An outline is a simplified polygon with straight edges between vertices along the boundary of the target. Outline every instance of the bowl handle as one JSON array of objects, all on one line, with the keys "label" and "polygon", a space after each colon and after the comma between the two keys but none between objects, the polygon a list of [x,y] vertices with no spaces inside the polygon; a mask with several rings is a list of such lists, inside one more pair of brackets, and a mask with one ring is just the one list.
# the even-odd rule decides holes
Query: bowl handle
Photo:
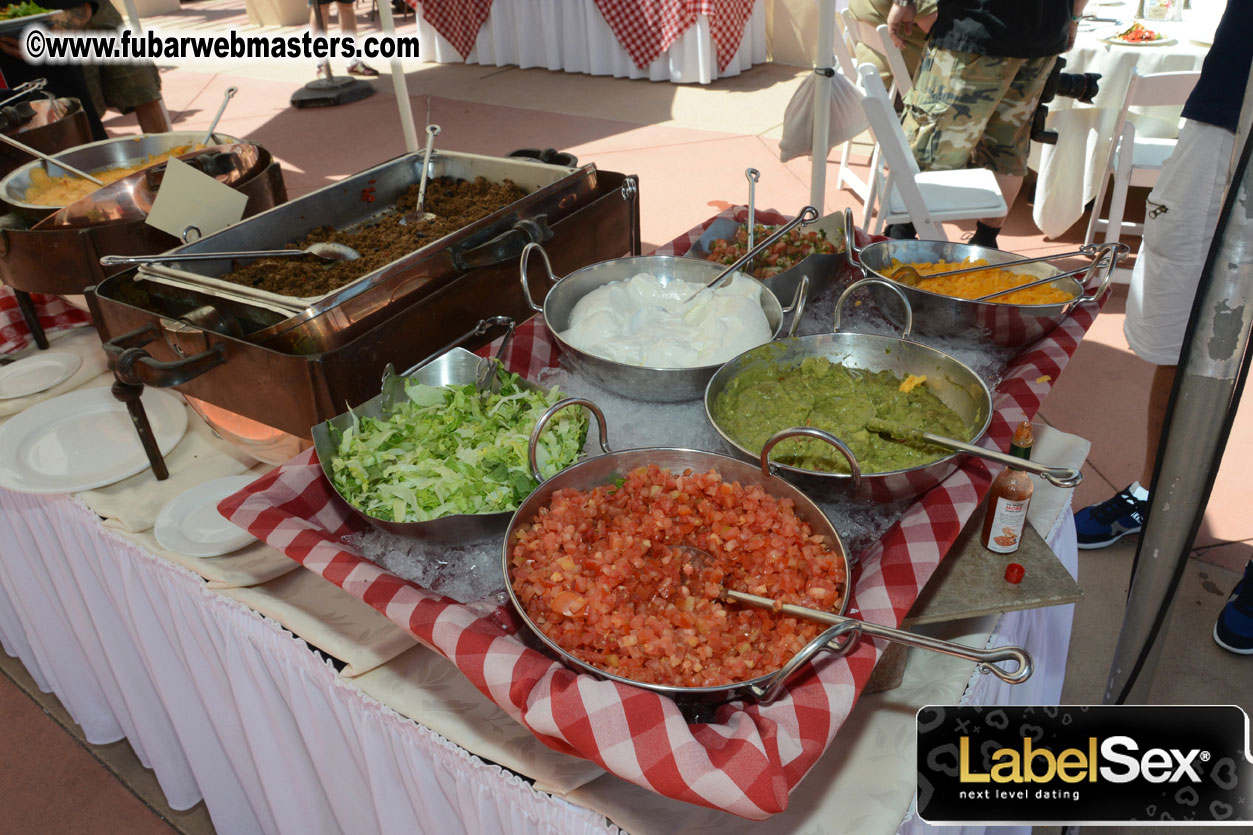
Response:
[{"label": "bowl handle", "polygon": [[868,277],[857,281],[847,287],[836,302],[834,311],[833,334],[840,331],[842,315],[844,305],[854,291],[865,285],[876,284],[883,285],[896,293],[901,300],[905,310],[905,323],[901,335],[901,339],[908,339],[912,330],[912,306],[903,291],[893,282],[878,277]]},{"label": "bowl handle", "polygon": [[558,402],[545,411],[537,421],[530,436],[528,446],[528,461],[533,475],[537,482],[541,483],[545,480],[540,471],[537,456],[537,449],[539,440],[548,423],[556,413],[569,406],[578,405],[585,407],[592,413],[596,420],[599,431],[599,443],[602,453],[608,454],[612,452],[607,442],[607,434],[606,421],[602,410],[592,401],[582,398],[567,398]]},{"label": "bowl handle", "polygon": [[1089,278],[1101,268],[1103,262],[1108,257],[1108,262],[1104,264],[1104,273],[1096,291],[1089,295],[1085,292],[1074,301],[1078,304],[1096,301],[1106,292],[1112,278],[1112,274],[1123,254],[1129,251],[1129,246],[1120,242],[1109,242],[1093,247],[1095,253],[1092,263],[1082,281],[1082,285],[1086,287]]},{"label": "bowl handle", "polygon": [[747,690],[760,703],[769,704],[778,698],[784,691],[784,684],[805,664],[812,660],[817,653],[825,651],[834,653],[836,657],[842,656],[854,646],[861,633],[860,622],[850,619],[845,622],[831,627],[813,639],[762,685],[750,685]]},{"label": "bowl handle", "polygon": [[864,275],[866,275],[866,268],[862,266],[860,258],[861,250],[856,246],[855,239],[855,228],[853,218],[853,213],[851,208],[845,208],[844,213],[844,225],[845,253],[850,263],[854,263],[854,256],[857,256],[855,263],[860,267]]},{"label": "bowl handle", "polygon": [[542,312],[542,306],[536,304],[531,293],[528,282],[527,267],[530,254],[534,251],[538,251],[542,257],[549,281],[555,284],[559,279],[554,275],[549,257],[540,243],[530,242],[523,247],[520,257],[520,278],[523,291],[526,300],[531,309],[536,312]]},{"label": "bowl handle", "polygon": [[792,316],[787,335],[788,339],[795,337],[808,300],[808,293],[810,281],[808,274],[802,274],[790,307],[781,311],[785,313],[791,312]]},{"label": "bowl handle", "polygon": [[821,440],[836,448],[844,456],[850,467],[853,489],[861,488],[862,479],[860,467],[855,455],[847,445],[833,434],[814,427],[794,427],[781,430],[770,437],[763,446],[760,456],[761,468],[764,475],[768,478],[774,477],[770,468],[769,455],[775,445],[789,438],[803,436]]}]

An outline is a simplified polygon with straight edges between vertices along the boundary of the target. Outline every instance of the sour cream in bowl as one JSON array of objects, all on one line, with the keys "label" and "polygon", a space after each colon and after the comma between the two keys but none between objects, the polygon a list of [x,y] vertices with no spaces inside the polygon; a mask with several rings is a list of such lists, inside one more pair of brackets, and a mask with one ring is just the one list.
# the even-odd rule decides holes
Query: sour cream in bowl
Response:
[{"label": "sour cream in bowl", "polygon": [[739,274],[714,290],[705,292],[688,302],[689,298],[703,288],[702,284],[675,279],[665,283],[650,273],[638,273],[630,278],[605,284],[580,299],[571,312],[568,329],[558,335],[568,344],[587,353],[619,363],[650,368],[697,368],[717,365],[772,339],[772,331],[761,303],[761,284]]}]

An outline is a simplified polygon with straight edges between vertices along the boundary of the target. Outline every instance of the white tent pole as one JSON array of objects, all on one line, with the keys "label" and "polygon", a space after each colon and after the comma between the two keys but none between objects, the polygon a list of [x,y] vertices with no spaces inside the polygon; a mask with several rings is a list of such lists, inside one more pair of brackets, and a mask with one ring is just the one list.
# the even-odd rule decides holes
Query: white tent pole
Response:
[{"label": "white tent pole", "polygon": [[[416,153],[420,148],[403,67],[400,59],[395,57],[389,60],[394,91],[407,152]],[[395,38],[394,18],[391,7],[391,0],[379,0],[378,7],[384,35],[389,38]]]},{"label": "white tent pole", "polygon": [[133,30],[137,32],[141,32],[142,28],[139,15],[134,0],[123,0],[127,17]]},{"label": "white tent pole", "polygon": [[815,56],[815,66],[821,75],[814,85],[813,130],[810,203],[818,210],[820,215],[825,213],[824,206],[831,98],[831,85],[827,73],[832,72],[835,62],[834,53],[835,23],[835,0],[818,0],[818,32]]}]

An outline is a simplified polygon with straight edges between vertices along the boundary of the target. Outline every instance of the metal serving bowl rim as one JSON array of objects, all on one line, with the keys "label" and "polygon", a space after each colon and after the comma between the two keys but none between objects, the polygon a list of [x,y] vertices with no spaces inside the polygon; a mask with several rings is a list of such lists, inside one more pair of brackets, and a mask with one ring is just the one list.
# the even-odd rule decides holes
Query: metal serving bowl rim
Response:
[{"label": "metal serving bowl rim", "polygon": [[[751,349],[724,363],[719,370],[754,352],[765,349],[769,346],[784,346],[797,343],[815,342],[833,337],[845,337],[889,342],[896,345],[905,344],[937,354],[961,367],[975,380],[986,395],[987,413],[982,426],[968,439],[955,439],[973,444],[985,435],[991,423],[993,397],[984,379],[964,363],[943,351],[913,340],[879,334],[868,334],[849,332],[836,332],[827,334],[815,334],[774,341]],[[862,469],[861,476],[862,480],[892,477],[926,470],[952,461],[969,453],[955,450],[936,460],[902,469],[870,472]],[[754,453],[729,437],[713,416],[711,397],[711,389],[718,373],[714,374],[707,385],[703,400],[707,421],[724,441],[747,456],[752,457]],[[795,475],[837,480],[852,479],[852,474],[807,469],[772,461],[771,466]],[[826,356],[821,354],[810,354],[807,356]]]},{"label": "metal serving bowl rim", "polygon": [[[615,674],[580,659],[554,642],[530,617],[513,587],[510,554],[519,523],[518,514],[536,493],[532,493],[514,513],[505,534],[502,546],[502,565],[506,592],[513,608],[530,633],[556,654],[562,663],[569,663],[597,677],[671,696],[703,696],[735,693],[766,684],[782,670],[783,666],[753,678],[721,685],[692,686],[672,685],[643,682]],[[811,498],[796,486],[772,473],[772,478],[810,506],[819,517],[825,520],[844,567],[844,590],[838,606],[831,609],[834,614],[847,614],[853,587],[852,565],[842,538],[835,526]],[[706,457],[712,461],[707,469],[714,469],[717,461],[727,462],[739,468],[748,463],[723,453],[679,447],[643,447],[607,452],[608,456],[618,457],[630,454],[688,454]],[[580,461],[562,470],[541,485],[540,489],[559,479],[573,476],[582,468],[594,465],[606,456],[600,455]],[[525,523],[529,524],[535,517],[534,513]],[[751,698],[751,693],[741,694]],[[852,647],[850,643],[841,649]]]},{"label": "metal serving bowl rim", "polygon": [[[611,366],[611,370],[639,370],[653,372],[690,372],[695,373],[715,371],[725,363],[718,363],[702,366],[682,366],[678,367],[634,365],[613,360],[569,343],[551,323],[549,315],[549,302],[553,295],[564,282],[586,271],[612,263],[642,260],[657,261],[673,261],[685,264],[706,263],[721,269],[723,265],[718,265],[714,262],[674,255],[642,255],[625,257],[598,262],[577,269],[558,279],[545,295],[542,309],[545,325],[563,350],[593,358]],[[778,339],[784,328],[784,310],[777,296],[764,282],[741,271],[736,271],[732,276],[745,278],[758,285],[759,289],[773,299],[780,311],[779,323],[772,329],[772,338],[762,345]],[[615,281],[622,281],[632,276],[612,279],[597,287],[584,293],[575,300],[576,304],[592,292]],[[758,298],[764,314],[765,307]]]}]

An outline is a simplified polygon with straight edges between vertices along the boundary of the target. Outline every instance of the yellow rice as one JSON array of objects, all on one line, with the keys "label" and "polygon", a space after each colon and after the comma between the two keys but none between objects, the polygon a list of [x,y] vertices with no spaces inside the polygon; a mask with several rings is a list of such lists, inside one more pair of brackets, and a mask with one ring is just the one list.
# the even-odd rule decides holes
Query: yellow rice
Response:
[{"label": "yellow rice", "polygon": [[[966,274],[925,280],[918,285],[919,289],[956,298],[973,299],[1001,290],[1028,283],[1041,277],[1018,273],[1008,270],[995,268]],[[1041,285],[1029,289],[1007,294],[987,301],[1008,304],[1051,304],[1064,302],[1072,299],[1074,295],[1049,285]],[[973,266],[988,265],[986,258],[961,262],[938,261],[931,263],[908,263],[922,276]],[[903,265],[893,259],[893,268]]]}]

